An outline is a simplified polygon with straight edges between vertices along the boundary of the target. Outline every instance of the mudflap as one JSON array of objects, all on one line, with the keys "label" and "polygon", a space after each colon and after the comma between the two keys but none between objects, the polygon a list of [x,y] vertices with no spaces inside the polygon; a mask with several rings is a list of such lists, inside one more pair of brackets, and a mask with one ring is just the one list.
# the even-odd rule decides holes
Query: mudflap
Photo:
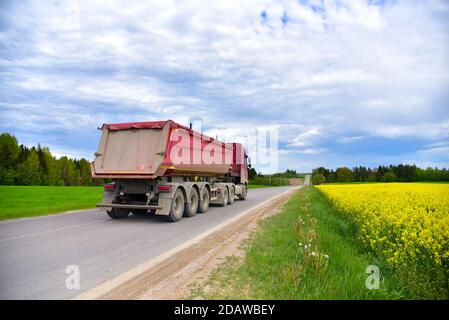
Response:
[{"label": "mudflap", "polygon": [[[115,191],[111,190],[105,190],[103,193],[102,205],[103,204],[112,204],[116,196]],[[108,211],[107,208],[102,208],[103,210]]]},{"label": "mudflap", "polygon": [[155,214],[158,215],[168,215],[170,211],[172,200],[173,198],[171,194],[166,194],[168,195],[159,195],[158,204],[161,208],[156,210]]}]

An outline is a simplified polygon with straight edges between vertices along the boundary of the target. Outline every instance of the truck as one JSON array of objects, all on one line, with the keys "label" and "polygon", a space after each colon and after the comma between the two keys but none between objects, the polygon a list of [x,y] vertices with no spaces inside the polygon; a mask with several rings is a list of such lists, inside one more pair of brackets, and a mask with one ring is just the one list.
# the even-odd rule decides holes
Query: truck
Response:
[{"label": "truck", "polygon": [[105,179],[102,203],[97,204],[97,207],[103,208],[112,219],[120,219],[128,217],[130,213],[137,215],[153,215],[162,216],[170,222],[177,222],[183,217],[192,217],[199,213],[206,213],[211,203],[221,206],[233,205],[235,199],[246,200],[248,192],[248,170],[251,166],[249,157],[241,143],[226,143],[192,130],[192,125],[187,127],[171,120],[159,121],[105,124],[101,128],[102,134],[94,160],[91,164],[91,171],[93,179]]}]

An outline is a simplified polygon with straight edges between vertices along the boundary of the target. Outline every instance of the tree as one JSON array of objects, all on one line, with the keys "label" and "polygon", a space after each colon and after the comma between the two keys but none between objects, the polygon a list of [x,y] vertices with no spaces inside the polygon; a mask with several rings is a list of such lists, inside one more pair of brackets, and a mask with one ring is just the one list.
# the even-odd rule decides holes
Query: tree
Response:
[{"label": "tree", "polygon": [[338,167],[336,171],[336,180],[339,182],[348,182],[352,181],[352,175],[351,170],[346,167]]},{"label": "tree", "polygon": [[284,178],[298,178],[302,176],[296,172],[296,170],[287,169],[285,172],[277,173],[273,174],[273,177]]},{"label": "tree", "polygon": [[257,175],[257,172],[255,168],[251,167],[248,171],[248,178],[249,180],[253,180]]},{"label": "tree", "polygon": [[335,174],[336,173],[332,170],[331,170],[327,178],[326,179],[327,182],[331,183],[336,181]]},{"label": "tree", "polygon": [[314,169],[312,173],[313,174],[322,174],[326,179],[327,180],[328,178],[329,173],[330,175],[330,171],[327,169],[323,167],[319,167],[319,168]]},{"label": "tree", "polygon": [[352,169],[353,179],[355,181],[362,181],[361,173],[359,167],[355,167]]},{"label": "tree", "polygon": [[361,182],[363,181],[367,181],[367,180],[369,177],[369,172],[366,167],[362,166],[358,166],[360,167],[354,167],[352,171],[353,177],[353,181]]},{"label": "tree", "polygon": [[358,180],[354,178],[354,181],[367,181],[370,175],[370,170],[363,166],[359,166],[358,169],[359,178]]},{"label": "tree", "polygon": [[319,185],[326,182],[326,180],[324,176],[325,175],[323,175],[319,173],[312,175],[312,184],[315,185]]},{"label": "tree", "polygon": [[385,179],[384,178],[385,173],[390,171],[391,170],[387,167],[383,166],[379,166],[375,172],[376,181],[380,182],[384,182]]},{"label": "tree", "polygon": [[16,168],[17,160],[20,154],[20,150],[17,139],[12,135],[8,133],[2,133],[0,136],[0,184],[5,185],[10,185],[14,183],[16,176]]},{"label": "tree", "polygon": [[23,162],[17,166],[17,181],[19,185],[39,185],[41,182],[40,172],[41,172],[39,157],[35,148],[30,149],[27,159]]},{"label": "tree", "polygon": [[79,161],[75,161],[75,162],[80,173],[80,184],[83,185],[92,185],[92,179],[90,167],[90,163],[85,159],[80,159]]},{"label": "tree", "polygon": [[59,169],[58,162],[52,155],[50,151],[47,147],[42,147],[38,144],[37,152],[39,157],[40,165],[42,169],[40,173],[41,175],[41,185],[58,185],[58,181],[60,180],[59,175]]},{"label": "tree", "polygon": [[[336,172],[327,169],[323,167],[320,167],[313,170],[313,174],[322,174],[325,176],[326,182],[345,181],[360,181],[376,182],[397,181],[402,182],[425,181],[449,181],[449,171],[445,168],[430,168],[422,169],[415,166],[417,165],[408,165],[398,164],[400,165],[379,166],[373,169],[364,167],[363,166],[355,167],[351,170],[347,169],[349,171],[344,170],[345,172],[342,178],[342,170],[339,168],[338,172],[340,176],[338,177]],[[394,178],[391,174],[386,177],[387,173],[394,173]],[[348,179],[352,174],[352,179],[348,180]]]},{"label": "tree", "polygon": [[60,169],[60,174],[64,185],[69,186],[80,185],[80,174],[79,170],[77,170],[76,166],[73,160],[65,156],[64,156],[59,159]]},{"label": "tree", "polygon": [[386,182],[393,182],[397,181],[397,179],[396,175],[392,172],[387,172],[384,176],[385,183]]}]

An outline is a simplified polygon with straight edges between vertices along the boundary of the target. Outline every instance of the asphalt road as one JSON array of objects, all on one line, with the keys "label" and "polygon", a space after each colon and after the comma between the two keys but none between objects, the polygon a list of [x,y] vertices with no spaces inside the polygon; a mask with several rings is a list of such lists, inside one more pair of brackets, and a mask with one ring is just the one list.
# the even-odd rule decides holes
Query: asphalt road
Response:
[{"label": "asphalt road", "polygon": [[[0,299],[68,299],[105,281],[151,258],[155,257],[176,246],[244,211],[292,187],[279,187],[249,190],[247,201],[236,200],[233,205],[225,208],[211,206],[207,214],[199,214],[192,218],[185,218],[176,223],[168,223],[160,217],[130,216],[126,219],[120,220],[111,220],[105,212],[97,209],[79,212],[10,221],[0,223]],[[77,265],[80,271],[80,289],[66,289],[66,268],[70,265]]]}]

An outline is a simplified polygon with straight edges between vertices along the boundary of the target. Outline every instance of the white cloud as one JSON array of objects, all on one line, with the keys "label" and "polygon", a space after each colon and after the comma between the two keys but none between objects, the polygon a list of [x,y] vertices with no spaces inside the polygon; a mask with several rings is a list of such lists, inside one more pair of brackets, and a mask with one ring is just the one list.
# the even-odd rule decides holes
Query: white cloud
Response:
[{"label": "white cloud", "polygon": [[420,152],[435,153],[441,153],[448,154],[449,152],[449,146],[445,146],[447,147],[438,147],[422,150],[420,150]]},{"label": "white cloud", "polygon": [[446,1],[387,1],[382,5],[369,5],[367,1],[345,0],[308,1],[316,7],[292,0],[270,1],[242,1],[237,4],[230,1],[116,1],[86,1],[12,3],[3,9],[0,40],[4,46],[0,54],[0,112],[2,128],[9,129],[18,121],[24,121],[36,133],[45,134],[45,123],[57,128],[98,126],[103,122],[110,122],[174,118],[189,122],[187,118],[202,118],[210,133],[227,139],[246,134],[253,128],[278,128],[281,145],[299,150],[287,156],[313,155],[325,150],[332,152],[332,141],[347,144],[370,136],[394,139],[416,137],[435,142],[447,138],[449,115],[449,64],[448,5]]},{"label": "white cloud", "polygon": [[303,149],[283,149],[279,151],[279,154],[284,155],[292,155],[296,154],[297,155],[304,154],[308,155],[319,154],[327,152],[329,150],[322,148],[307,148]]},{"label": "white cloud", "polygon": [[362,140],[363,140],[364,137],[362,136],[347,136],[349,137],[345,137],[337,138],[336,141],[337,141],[344,144],[356,142]]},{"label": "white cloud", "polygon": [[316,138],[317,138],[323,135],[319,128],[315,127],[311,127],[313,128],[309,128],[302,132],[296,135],[288,145],[288,146],[293,147],[302,147],[309,146],[315,142]]},{"label": "white cloud", "polygon": [[431,154],[437,155],[436,154],[448,155],[449,153],[449,139],[446,141],[436,143],[432,143],[425,146],[426,147],[422,149],[417,152]]},{"label": "white cloud", "polygon": [[374,134],[384,137],[389,138],[410,137],[415,137],[433,139],[449,138],[449,120],[441,122],[427,123],[421,123],[409,125],[396,125],[380,124],[376,127],[366,129]]}]

